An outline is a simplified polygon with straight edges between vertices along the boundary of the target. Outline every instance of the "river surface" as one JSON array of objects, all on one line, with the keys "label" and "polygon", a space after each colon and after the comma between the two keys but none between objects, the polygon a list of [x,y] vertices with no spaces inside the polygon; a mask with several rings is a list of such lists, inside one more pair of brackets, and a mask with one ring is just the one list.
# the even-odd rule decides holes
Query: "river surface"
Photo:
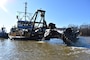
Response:
[{"label": "river surface", "polygon": [[78,37],[80,38],[77,42],[76,44],[75,42],[75,46],[66,46],[63,42],[62,40],[58,39],[52,39],[49,41],[34,41],[26,40],[28,41],[22,40],[16,40],[4,39],[0,39],[0,60],[90,60],[90,37]]}]

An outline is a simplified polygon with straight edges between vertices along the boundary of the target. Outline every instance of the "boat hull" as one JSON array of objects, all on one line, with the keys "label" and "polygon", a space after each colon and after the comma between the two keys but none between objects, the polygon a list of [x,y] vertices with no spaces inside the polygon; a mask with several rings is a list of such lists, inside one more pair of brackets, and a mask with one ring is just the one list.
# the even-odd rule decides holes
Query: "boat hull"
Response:
[{"label": "boat hull", "polygon": [[8,38],[8,33],[0,33],[0,38]]},{"label": "boat hull", "polygon": [[12,39],[17,40],[37,40],[35,41],[42,40],[38,37],[32,37],[20,36],[15,36],[9,35],[9,37],[12,41]]}]

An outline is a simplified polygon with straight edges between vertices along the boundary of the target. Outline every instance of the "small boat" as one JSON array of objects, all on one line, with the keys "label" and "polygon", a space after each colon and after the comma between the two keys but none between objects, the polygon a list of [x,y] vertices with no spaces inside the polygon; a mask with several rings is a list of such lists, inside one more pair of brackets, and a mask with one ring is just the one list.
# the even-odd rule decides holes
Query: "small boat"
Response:
[{"label": "small boat", "polygon": [[2,27],[0,31],[0,38],[8,38],[8,33],[6,31],[5,27]]}]

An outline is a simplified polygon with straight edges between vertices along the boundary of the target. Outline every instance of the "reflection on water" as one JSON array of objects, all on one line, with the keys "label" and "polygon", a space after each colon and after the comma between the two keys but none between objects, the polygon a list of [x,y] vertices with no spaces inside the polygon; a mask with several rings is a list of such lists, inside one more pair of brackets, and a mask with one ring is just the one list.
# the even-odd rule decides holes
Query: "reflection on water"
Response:
[{"label": "reflection on water", "polygon": [[55,39],[53,41],[53,39],[49,41],[45,41],[42,43],[38,43],[38,41],[28,41],[30,40],[25,41],[19,40],[21,41],[16,40],[2,39],[0,39],[0,60],[90,60],[90,50],[89,48],[77,47],[73,47],[65,46],[61,40]]}]

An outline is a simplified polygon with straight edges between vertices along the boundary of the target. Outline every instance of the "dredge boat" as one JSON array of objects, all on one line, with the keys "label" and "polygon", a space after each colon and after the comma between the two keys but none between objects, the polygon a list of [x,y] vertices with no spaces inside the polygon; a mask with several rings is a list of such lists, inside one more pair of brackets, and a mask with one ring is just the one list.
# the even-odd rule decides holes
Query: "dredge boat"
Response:
[{"label": "dredge boat", "polygon": [[[18,15],[17,17],[18,21],[17,22],[17,26],[12,28],[11,29],[10,33],[8,34],[10,39],[16,39],[31,40],[50,40],[52,38],[58,38],[63,40],[65,44],[70,45],[71,45],[77,41],[78,40],[77,36],[78,38],[79,32],[80,31],[76,31],[70,28],[67,28],[61,32],[61,30],[57,29],[54,23],[49,23],[48,27],[47,24],[45,20],[45,11],[43,10],[37,10],[31,18],[30,19],[28,15],[27,17],[28,12],[27,14],[27,1],[25,4],[24,21],[22,17],[21,19]],[[29,18],[28,20],[26,19]]]},{"label": "dredge boat", "polygon": [[8,38],[8,33],[6,31],[5,27],[2,27],[0,31],[0,38]]},{"label": "dredge boat", "polygon": [[[21,19],[18,15],[17,17],[18,21],[17,22],[17,26],[12,28],[11,29],[9,34],[8,34],[10,39],[24,39],[27,40],[25,39],[29,40],[27,39],[32,40],[38,40],[42,38],[44,34],[45,30],[47,27],[47,25],[45,19],[45,11],[43,10],[37,10],[31,18],[29,18],[27,11],[27,2],[25,2],[25,8],[24,17],[24,21],[22,17]],[[39,19],[40,19],[40,20],[39,21]]]}]

